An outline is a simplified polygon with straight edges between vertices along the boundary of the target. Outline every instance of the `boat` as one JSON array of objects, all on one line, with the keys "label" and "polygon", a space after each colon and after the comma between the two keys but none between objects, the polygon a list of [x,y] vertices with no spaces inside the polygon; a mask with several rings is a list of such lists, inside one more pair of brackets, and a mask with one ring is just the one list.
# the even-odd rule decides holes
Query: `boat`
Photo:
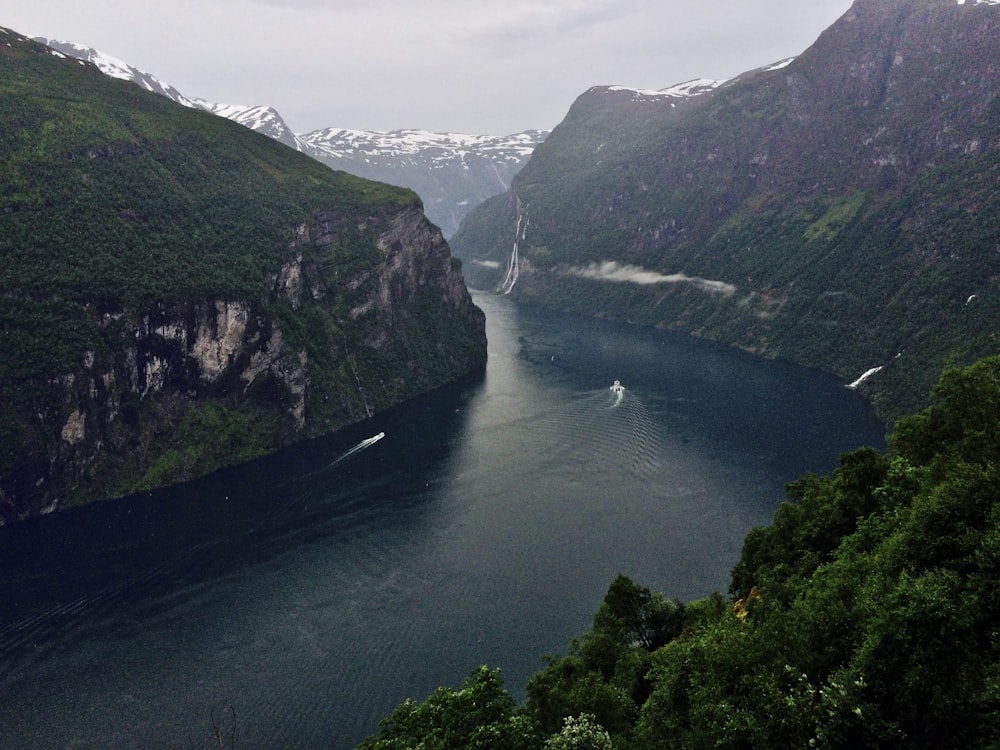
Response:
[{"label": "boat", "polygon": [[610,388],[611,391],[616,394],[623,394],[625,390],[624,386],[621,384],[620,380],[616,379]]}]

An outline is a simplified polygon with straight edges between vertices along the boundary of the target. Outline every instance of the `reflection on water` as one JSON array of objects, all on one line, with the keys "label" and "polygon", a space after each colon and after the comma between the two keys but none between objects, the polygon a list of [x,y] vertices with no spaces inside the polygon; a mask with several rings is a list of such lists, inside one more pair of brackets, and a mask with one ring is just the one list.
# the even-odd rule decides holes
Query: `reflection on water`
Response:
[{"label": "reflection on water", "polygon": [[[768,521],[787,481],[806,471],[828,472],[841,451],[881,442],[881,428],[857,396],[826,376],[675,336],[514,307],[504,298],[478,296],[486,312],[491,356],[486,373],[426,396],[340,433],[181,487],[90,507],[0,531],[0,730],[12,748],[152,747],[203,739],[213,712],[232,704],[239,715],[241,747],[350,748],[406,696],[422,697],[439,684],[456,684],[479,663],[500,667],[515,694],[543,660],[585,630],[609,582],[620,571],[651,587],[688,600],[724,588],[747,528]],[[620,398],[608,388],[617,377],[627,386]]]}]

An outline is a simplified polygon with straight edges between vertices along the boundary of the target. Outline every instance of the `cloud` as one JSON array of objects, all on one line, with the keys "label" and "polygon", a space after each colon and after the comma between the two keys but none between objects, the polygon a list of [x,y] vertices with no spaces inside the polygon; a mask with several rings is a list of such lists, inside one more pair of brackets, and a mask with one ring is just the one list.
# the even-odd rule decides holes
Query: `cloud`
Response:
[{"label": "cloud", "polygon": [[620,283],[631,283],[641,285],[670,284],[692,284],[708,292],[730,295],[737,291],[737,287],[726,282],[688,276],[682,273],[678,273],[666,275],[637,266],[609,261],[599,263],[592,263],[586,266],[572,267],[565,272],[569,275],[600,281]]},{"label": "cloud", "polygon": [[479,8],[464,16],[458,27],[471,44],[484,45],[493,50],[502,50],[508,53],[531,44],[543,54],[546,46],[562,43],[592,30],[607,32],[611,25],[627,22],[643,3],[637,1],[623,2],[612,0],[560,0],[556,2],[538,2],[530,0],[522,0],[512,3]]},{"label": "cloud", "polygon": [[96,48],[157,76],[190,96],[228,103],[272,105],[298,133],[329,126],[386,130],[409,127],[443,131],[503,134],[557,125],[575,99],[592,86],[618,84],[641,89],[659,89],[698,77],[721,79],[801,53],[850,4],[850,0],[713,0],[509,0],[505,4],[490,0],[245,0],[162,0],[156,3],[137,3],[132,0],[49,0],[6,3],[3,24],[21,32],[68,40]]}]

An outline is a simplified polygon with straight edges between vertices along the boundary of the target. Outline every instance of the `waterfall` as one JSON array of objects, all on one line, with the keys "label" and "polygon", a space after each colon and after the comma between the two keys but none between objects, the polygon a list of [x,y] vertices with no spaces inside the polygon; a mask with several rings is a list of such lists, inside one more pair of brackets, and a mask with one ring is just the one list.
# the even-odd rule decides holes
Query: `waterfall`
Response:
[{"label": "waterfall", "polygon": [[517,281],[519,274],[519,262],[518,253],[519,243],[524,239],[528,224],[527,212],[526,208],[522,211],[520,200],[518,198],[518,209],[516,229],[512,252],[508,264],[506,276],[500,288],[500,292],[505,295],[509,294],[513,289]]}]

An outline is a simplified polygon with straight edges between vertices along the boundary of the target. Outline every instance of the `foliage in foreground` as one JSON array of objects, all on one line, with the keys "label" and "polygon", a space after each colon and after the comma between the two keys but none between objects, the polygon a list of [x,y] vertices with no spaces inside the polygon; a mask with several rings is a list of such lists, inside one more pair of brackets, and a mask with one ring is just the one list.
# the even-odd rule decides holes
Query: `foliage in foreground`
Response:
[{"label": "foliage in foreground", "polygon": [[733,573],[729,601],[718,595],[685,605],[652,593],[621,575],[613,582],[589,632],[529,681],[525,704],[518,706],[503,687],[498,673],[481,667],[456,691],[442,687],[423,703],[405,702],[361,748],[365,750],[476,748],[773,748],[778,747],[983,748],[1000,746],[1000,602],[996,594],[1000,559],[1000,356],[946,372],[934,389],[930,407],[898,422],[888,456],[866,448],[843,456],[838,469],[829,477],[808,476],[789,485],[789,501],[780,507],[771,526],[751,530]]}]

